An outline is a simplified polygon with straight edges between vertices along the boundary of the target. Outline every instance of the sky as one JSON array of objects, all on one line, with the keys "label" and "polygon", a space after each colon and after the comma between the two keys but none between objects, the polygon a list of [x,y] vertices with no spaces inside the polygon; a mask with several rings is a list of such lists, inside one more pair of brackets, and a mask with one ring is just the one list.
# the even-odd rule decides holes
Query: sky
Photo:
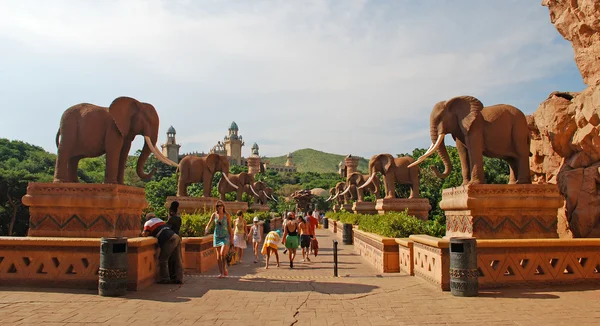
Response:
[{"label": "sky", "polygon": [[[159,144],[165,143],[168,126],[175,126],[182,152],[207,151],[226,135],[231,122],[235,120],[246,143],[242,155],[250,156],[252,143],[259,143],[261,156],[279,156],[298,149],[311,148],[332,153],[368,157],[380,153],[409,153],[415,148],[429,148],[429,115],[435,103],[460,95],[474,95],[486,105],[504,103],[513,105],[530,115],[552,91],[582,91],[585,86],[574,62],[573,50],[550,22],[548,9],[538,0],[378,0],[306,0],[300,1],[226,0],[64,0],[0,0],[0,137],[27,141],[56,154],[55,137],[62,113],[72,105],[85,102],[107,107],[118,96],[129,96],[154,105],[161,117]],[[143,147],[142,137],[137,136],[131,152]]]}]

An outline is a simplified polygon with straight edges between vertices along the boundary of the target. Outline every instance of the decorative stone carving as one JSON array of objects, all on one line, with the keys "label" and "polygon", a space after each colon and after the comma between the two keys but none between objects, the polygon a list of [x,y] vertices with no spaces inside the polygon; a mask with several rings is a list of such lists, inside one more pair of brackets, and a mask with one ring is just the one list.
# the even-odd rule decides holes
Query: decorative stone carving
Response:
[{"label": "decorative stone carving", "polygon": [[236,213],[238,210],[245,212],[248,210],[248,203],[246,202],[237,202],[225,201],[225,208],[228,212],[232,214],[232,218]]},{"label": "decorative stone carving", "polygon": [[29,236],[48,237],[68,237],[91,238],[118,236],[136,237],[140,234],[142,210],[147,206],[144,189],[116,184],[48,183],[29,183],[27,193],[22,200],[25,205],[29,206],[30,218]]},{"label": "decorative stone carving", "polygon": [[[209,197],[200,197],[178,196],[169,196],[166,200],[166,207],[169,207],[173,201],[178,201],[180,205],[179,206],[179,212],[188,214],[199,213],[211,212],[215,210],[215,205],[219,198]],[[227,205],[225,209],[231,212]]]},{"label": "decorative stone carving", "polygon": [[266,212],[270,211],[270,209],[269,205],[265,204],[254,204],[256,203],[249,205],[249,210],[252,210],[256,212]]},{"label": "decorative stone carving", "polygon": [[352,206],[352,211],[356,214],[377,214],[378,212],[376,208],[376,203],[374,202],[360,202],[356,201]]},{"label": "decorative stone carving", "polygon": [[440,208],[445,211],[446,219],[446,237],[475,237],[481,239],[513,239],[536,238],[558,238],[557,227],[557,211],[564,203],[556,185],[547,184],[543,185],[507,185],[477,184],[457,187],[443,190]]},{"label": "decorative stone carving", "polygon": [[428,213],[431,209],[428,198],[384,198],[382,199],[378,199],[375,208],[380,215],[382,215],[391,212],[400,212],[408,209],[408,214],[416,217],[422,220],[426,221],[428,218]]}]

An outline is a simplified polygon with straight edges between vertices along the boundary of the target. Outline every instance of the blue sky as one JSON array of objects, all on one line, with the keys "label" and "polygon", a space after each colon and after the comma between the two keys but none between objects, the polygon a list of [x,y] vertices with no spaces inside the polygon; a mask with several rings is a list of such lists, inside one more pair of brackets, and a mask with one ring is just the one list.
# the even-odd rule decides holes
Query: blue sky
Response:
[{"label": "blue sky", "polygon": [[[277,156],[302,148],[312,148],[329,152],[369,157],[378,153],[402,153],[429,146],[428,118],[434,103],[459,95],[473,95],[487,105],[508,103],[530,115],[553,90],[581,91],[585,86],[574,62],[572,46],[563,39],[550,22],[548,10],[537,0],[419,0],[370,1],[362,0],[328,1],[166,1],[155,0],[99,1],[21,1],[0,1],[0,96],[1,100],[0,137],[24,140],[56,153],[54,140],[62,112],[74,104],[85,102],[106,106],[116,97],[126,95],[154,104],[161,118],[159,143],[164,143],[166,130],[172,124],[176,129],[182,152],[206,151],[225,135],[232,120],[236,121],[246,142],[242,154],[249,155],[252,142],[260,144],[260,155]],[[143,145],[139,136],[132,147],[132,153]]]}]

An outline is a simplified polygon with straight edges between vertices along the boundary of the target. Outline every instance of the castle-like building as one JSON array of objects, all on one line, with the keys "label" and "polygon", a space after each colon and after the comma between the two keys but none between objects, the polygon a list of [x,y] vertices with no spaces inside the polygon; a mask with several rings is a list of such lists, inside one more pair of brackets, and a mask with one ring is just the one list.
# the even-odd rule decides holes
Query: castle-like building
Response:
[{"label": "castle-like building", "polygon": [[251,154],[248,158],[242,157],[242,148],[245,144],[241,135],[239,135],[239,128],[235,121],[231,123],[227,133],[222,142],[218,141],[216,145],[211,148],[208,153],[202,152],[193,152],[181,154],[179,153],[181,145],[176,143],[176,129],[171,125],[167,132],[167,139],[166,143],[161,145],[163,155],[175,162],[179,162],[184,156],[191,155],[202,157],[206,156],[212,153],[227,156],[231,165],[248,166],[249,170],[253,174],[267,170],[274,170],[278,172],[296,172],[296,167],[293,162],[291,153],[288,154],[286,163],[283,165],[273,165],[266,161],[261,162],[258,144],[254,143],[251,149]]}]

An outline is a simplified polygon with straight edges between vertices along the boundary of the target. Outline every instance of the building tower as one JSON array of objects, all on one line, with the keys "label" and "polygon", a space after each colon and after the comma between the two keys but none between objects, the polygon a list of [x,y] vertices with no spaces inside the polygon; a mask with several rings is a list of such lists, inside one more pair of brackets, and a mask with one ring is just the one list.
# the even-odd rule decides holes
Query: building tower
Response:
[{"label": "building tower", "polygon": [[292,153],[288,153],[287,158],[285,165],[287,167],[293,167],[294,165],[293,161],[292,160]]},{"label": "building tower", "polygon": [[181,145],[177,144],[175,138],[176,132],[173,126],[170,126],[167,132],[167,142],[161,145],[162,150],[162,154],[170,160],[174,162],[179,163],[179,150]]},{"label": "building tower", "polygon": [[353,156],[350,154],[344,159],[344,163],[347,168],[347,176],[355,172],[358,172],[358,166],[360,158],[361,157]]},{"label": "building tower", "polygon": [[242,159],[241,151],[244,144],[242,136],[238,134],[238,127],[234,120],[230,126],[228,135],[224,137],[224,142],[225,148],[227,155],[230,159],[231,165],[241,165]]},{"label": "building tower", "polygon": [[250,157],[248,157],[248,173],[252,175],[254,175],[260,172],[260,167],[261,165],[259,153],[259,146],[255,142],[252,147],[252,153]]}]

